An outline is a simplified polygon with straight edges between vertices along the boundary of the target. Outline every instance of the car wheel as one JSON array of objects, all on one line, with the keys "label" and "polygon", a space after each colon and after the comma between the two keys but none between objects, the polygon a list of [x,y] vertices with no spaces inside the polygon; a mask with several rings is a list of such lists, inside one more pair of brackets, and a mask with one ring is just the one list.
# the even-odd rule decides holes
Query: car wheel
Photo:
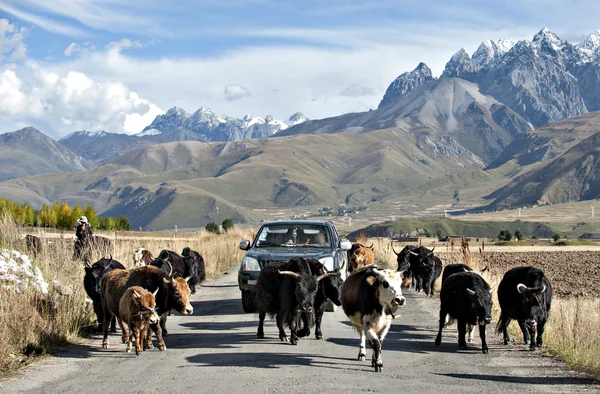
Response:
[{"label": "car wheel", "polygon": [[251,313],[256,312],[255,299],[255,292],[252,291],[242,290],[241,294],[242,300],[242,305],[244,312],[249,313]]}]

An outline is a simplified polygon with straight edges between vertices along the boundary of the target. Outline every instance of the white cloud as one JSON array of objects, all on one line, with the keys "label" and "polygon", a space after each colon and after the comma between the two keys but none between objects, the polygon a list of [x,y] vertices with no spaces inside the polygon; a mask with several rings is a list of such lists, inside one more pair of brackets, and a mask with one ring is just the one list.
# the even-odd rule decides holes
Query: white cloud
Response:
[{"label": "white cloud", "polygon": [[12,24],[6,19],[0,19],[0,63],[6,59],[10,61],[25,59],[27,54],[27,49],[23,40],[26,33],[26,28],[17,28],[16,25]]},{"label": "white cloud", "polygon": [[17,72],[11,69],[5,69],[0,72],[0,121],[7,127],[25,121],[55,137],[60,137],[74,130],[96,130],[100,129],[131,134],[139,132],[157,116],[163,112],[159,107],[135,93],[121,82],[96,82],[81,72],[70,71],[63,75],[44,69],[34,62],[29,62]]},{"label": "white cloud", "polygon": [[70,36],[80,37],[87,36],[87,33],[82,30],[63,23],[59,23],[49,19],[12,7],[5,3],[0,3],[0,10],[12,15],[24,21],[26,21],[40,27],[45,30],[53,33]]},{"label": "white cloud", "polygon": [[74,43],[69,44],[69,45],[64,51],[64,55],[68,57],[69,56],[70,56],[74,53],[81,51],[81,47],[76,43],[72,42]]},{"label": "white cloud", "polygon": [[244,86],[235,84],[233,85],[229,84],[225,86],[223,94],[226,101],[233,101],[241,99],[246,97],[250,97],[251,95],[250,91]]}]

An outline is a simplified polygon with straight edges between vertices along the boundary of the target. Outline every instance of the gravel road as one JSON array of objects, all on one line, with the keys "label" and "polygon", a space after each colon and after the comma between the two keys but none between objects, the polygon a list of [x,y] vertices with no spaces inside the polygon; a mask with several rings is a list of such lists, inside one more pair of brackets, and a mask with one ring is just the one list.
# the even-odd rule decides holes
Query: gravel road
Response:
[{"label": "gravel road", "polygon": [[194,315],[189,317],[176,315],[168,319],[169,336],[165,337],[168,351],[148,350],[138,357],[127,353],[117,334],[110,335],[109,349],[102,349],[100,336],[82,342],[26,368],[21,376],[0,382],[0,393],[174,393],[210,392],[231,393],[331,393],[364,392],[447,393],[600,392],[597,382],[571,371],[563,364],[539,352],[532,353],[521,342],[502,347],[501,339],[488,327],[489,355],[482,354],[477,333],[468,351],[458,351],[456,326],[446,329],[441,348],[436,348],[433,343],[437,330],[438,300],[427,298],[410,290],[405,291],[407,305],[393,324],[383,346],[384,370],[378,375],[370,367],[370,348],[365,362],[357,362],[359,340],[340,308],[335,313],[326,313],[323,328],[325,340],[317,341],[313,337],[300,339],[298,347],[280,342],[273,321],[265,325],[266,340],[256,340],[257,315],[242,313],[236,273],[233,269],[228,275],[206,282],[193,299]]}]

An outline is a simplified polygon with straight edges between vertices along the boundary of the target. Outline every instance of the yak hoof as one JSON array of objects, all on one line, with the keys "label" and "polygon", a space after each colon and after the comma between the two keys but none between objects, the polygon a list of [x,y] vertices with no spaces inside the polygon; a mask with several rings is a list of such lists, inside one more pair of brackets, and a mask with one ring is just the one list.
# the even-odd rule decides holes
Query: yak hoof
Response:
[{"label": "yak hoof", "polygon": [[264,339],[265,337],[264,333],[257,333],[257,338],[260,339]]},{"label": "yak hoof", "polygon": [[441,336],[437,336],[435,340],[435,345],[439,347],[441,344]]},{"label": "yak hoof", "polygon": [[487,346],[482,348],[482,353],[485,354],[489,354],[489,350]]},{"label": "yak hoof", "polygon": [[128,342],[128,338],[122,338],[122,342],[125,343],[127,343]]},{"label": "yak hoof", "polygon": [[111,333],[115,333],[117,332],[117,328],[115,326],[111,326],[113,327],[110,327],[110,331]]},{"label": "yak hoof", "polygon": [[504,339],[504,342],[503,340],[504,345],[508,345],[509,343],[509,339]]},{"label": "yak hoof", "polygon": [[147,344],[144,348],[144,350],[149,349],[153,349],[154,347],[152,343]]},{"label": "yak hoof", "polygon": [[131,348],[127,348],[126,351],[128,353],[132,352],[131,351]]},{"label": "yak hoof", "polygon": [[373,365],[375,372],[382,372],[383,365],[381,364],[379,364],[375,362],[374,361]]},{"label": "yak hoof", "polygon": [[468,348],[466,344],[459,344],[459,350],[467,350]]},{"label": "yak hoof", "polygon": [[292,345],[297,345],[298,343],[298,339],[294,337],[292,337],[290,343]]},{"label": "yak hoof", "polygon": [[166,345],[159,345],[158,347],[159,351],[165,351],[166,349]]},{"label": "yak hoof", "polygon": [[288,337],[285,335],[281,336],[280,335],[280,340],[284,342],[288,342]]},{"label": "yak hoof", "polygon": [[366,359],[366,354],[359,354],[358,357],[358,361],[365,361]]},{"label": "yak hoof", "polygon": [[108,348],[108,344],[106,343],[102,343],[102,347],[103,349],[107,349]]},{"label": "yak hoof", "polygon": [[323,337],[322,333],[317,333],[315,336],[317,340],[322,340],[323,338]]},{"label": "yak hoof", "polygon": [[525,344],[528,345],[531,343],[530,340],[526,339],[528,340],[525,340]]}]

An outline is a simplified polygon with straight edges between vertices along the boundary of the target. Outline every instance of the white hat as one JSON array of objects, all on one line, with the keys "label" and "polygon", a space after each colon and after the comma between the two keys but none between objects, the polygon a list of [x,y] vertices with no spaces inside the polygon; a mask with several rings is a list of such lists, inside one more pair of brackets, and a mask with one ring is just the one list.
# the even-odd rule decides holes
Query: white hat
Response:
[{"label": "white hat", "polygon": [[88,223],[88,220],[86,216],[82,216],[79,218],[79,222]]}]

